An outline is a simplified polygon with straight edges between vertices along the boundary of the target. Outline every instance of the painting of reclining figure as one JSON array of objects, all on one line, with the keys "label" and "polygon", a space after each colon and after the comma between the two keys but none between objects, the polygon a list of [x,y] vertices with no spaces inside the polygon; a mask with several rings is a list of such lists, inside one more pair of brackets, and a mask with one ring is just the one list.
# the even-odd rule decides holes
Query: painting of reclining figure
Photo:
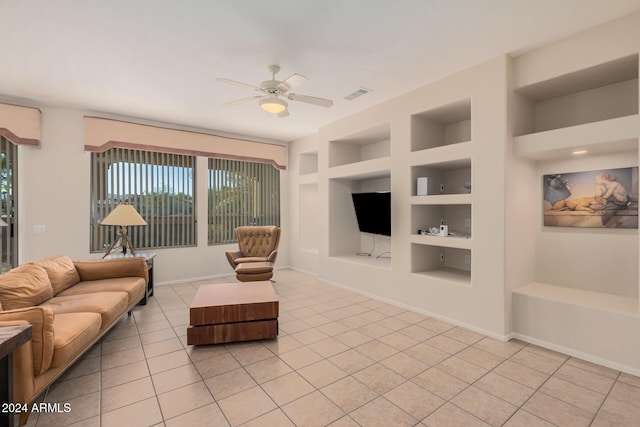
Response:
[{"label": "painting of reclining figure", "polygon": [[543,182],[544,226],[604,228],[638,228],[638,167],[623,168],[608,169],[580,172],[544,175]]}]

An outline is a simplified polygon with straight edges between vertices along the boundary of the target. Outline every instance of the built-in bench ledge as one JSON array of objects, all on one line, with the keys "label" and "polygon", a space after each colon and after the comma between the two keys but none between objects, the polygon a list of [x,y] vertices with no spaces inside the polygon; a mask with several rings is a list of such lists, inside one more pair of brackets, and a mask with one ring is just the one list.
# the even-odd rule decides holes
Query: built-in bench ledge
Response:
[{"label": "built-in bench ledge", "polygon": [[621,314],[626,314],[640,317],[640,307],[638,297],[629,297],[606,293],[572,288],[542,283],[534,282],[521,287],[514,290],[513,293],[519,295],[547,300],[599,310],[609,311]]}]

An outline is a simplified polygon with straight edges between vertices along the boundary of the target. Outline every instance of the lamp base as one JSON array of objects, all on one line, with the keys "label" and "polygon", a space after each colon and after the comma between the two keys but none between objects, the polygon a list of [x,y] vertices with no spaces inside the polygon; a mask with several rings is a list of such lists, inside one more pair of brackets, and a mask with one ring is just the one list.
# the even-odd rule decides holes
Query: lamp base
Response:
[{"label": "lamp base", "polygon": [[125,254],[127,253],[127,248],[129,248],[131,254],[135,256],[135,251],[128,235],[125,227],[122,227],[117,233],[116,240],[112,243],[103,257],[104,258],[111,254],[115,250],[121,247],[122,249],[122,253]]}]

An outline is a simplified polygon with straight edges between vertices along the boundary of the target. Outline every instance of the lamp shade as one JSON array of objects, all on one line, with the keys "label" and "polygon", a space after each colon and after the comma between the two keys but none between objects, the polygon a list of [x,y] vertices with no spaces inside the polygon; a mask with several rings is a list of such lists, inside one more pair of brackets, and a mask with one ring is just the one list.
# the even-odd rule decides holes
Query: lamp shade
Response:
[{"label": "lamp shade", "polygon": [[133,206],[124,204],[119,205],[101,221],[101,225],[133,226],[136,225],[147,225],[146,221],[143,219]]},{"label": "lamp shade", "polygon": [[283,100],[274,96],[271,96],[263,98],[259,101],[260,106],[267,112],[271,113],[276,114],[280,113],[286,109],[288,105],[286,101]]}]

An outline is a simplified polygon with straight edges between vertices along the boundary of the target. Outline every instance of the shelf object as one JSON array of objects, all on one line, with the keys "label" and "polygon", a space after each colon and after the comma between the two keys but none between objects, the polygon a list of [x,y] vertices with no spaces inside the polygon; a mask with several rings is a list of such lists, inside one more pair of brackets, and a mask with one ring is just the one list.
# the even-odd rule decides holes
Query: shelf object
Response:
[{"label": "shelf object", "polygon": [[[462,236],[471,236],[471,205],[467,204],[438,205],[426,204],[424,205],[412,205],[411,210],[411,226],[412,233],[418,234],[418,230],[426,230],[433,227],[439,227],[440,224],[446,224],[452,234],[456,233]],[[451,236],[451,239],[457,240],[456,236]],[[446,241],[450,237],[441,237]],[[437,238],[442,236],[433,236]],[[428,241],[424,244],[430,244]]]}]

